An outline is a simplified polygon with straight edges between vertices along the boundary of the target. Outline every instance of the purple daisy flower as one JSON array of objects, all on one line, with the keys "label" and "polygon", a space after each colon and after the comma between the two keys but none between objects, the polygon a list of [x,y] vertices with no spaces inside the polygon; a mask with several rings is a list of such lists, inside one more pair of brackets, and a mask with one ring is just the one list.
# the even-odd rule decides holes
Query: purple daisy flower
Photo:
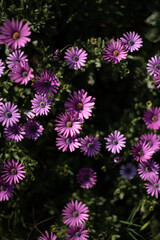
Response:
[{"label": "purple daisy flower", "polygon": [[135,147],[132,147],[130,155],[133,155],[135,160],[138,161],[143,162],[147,162],[147,160],[151,159],[152,156],[154,152],[152,151],[149,143],[143,142],[145,143],[140,142],[136,142],[135,145]]},{"label": "purple daisy flower", "polygon": [[154,194],[157,199],[158,197],[159,192],[160,194],[160,181],[158,176],[156,175],[154,175],[149,181],[151,182],[149,183],[145,183],[145,184],[147,191],[148,194],[151,194],[151,196],[154,196]]},{"label": "purple daisy flower", "polygon": [[83,139],[82,137],[81,140],[81,144],[80,149],[81,147],[81,152],[84,152],[84,156],[85,155],[93,157],[95,155],[99,152],[101,148],[101,144],[98,139],[98,137],[91,136],[87,136]]},{"label": "purple daisy flower", "polygon": [[27,83],[34,77],[33,73],[32,75],[33,69],[31,69],[27,62],[24,61],[20,63],[17,63],[15,68],[14,68],[10,74],[11,79],[16,83],[20,83],[22,86],[22,84],[27,85]]},{"label": "purple daisy flower", "polygon": [[160,57],[155,56],[150,58],[152,59],[150,60],[148,60],[147,67],[147,71],[148,71],[150,75],[155,75],[160,74]]},{"label": "purple daisy flower", "polygon": [[66,239],[75,240],[87,240],[89,238],[89,234],[88,230],[84,230],[84,226],[82,225],[83,226],[73,227],[67,230],[68,235],[67,235]]},{"label": "purple daisy flower", "polygon": [[9,69],[12,69],[16,67],[17,63],[21,63],[25,62],[23,61],[28,62],[27,55],[24,55],[24,52],[20,50],[17,50],[15,51],[10,54],[9,55],[7,58],[8,61],[6,61],[7,64]]},{"label": "purple daisy flower", "polygon": [[154,83],[158,90],[160,87],[160,75],[154,75],[153,79],[155,80]]},{"label": "purple daisy flower", "polygon": [[57,118],[59,119],[54,121],[57,122],[55,125],[56,126],[55,129],[58,133],[59,134],[65,136],[63,137],[68,137],[70,135],[72,137],[73,137],[80,133],[81,128],[82,129],[80,121],[76,118],[76,115],[71,113],[72,112],[64,112],[66,113],[61,113]]},{"label": "purple daisy flower", "polygon": [[9,161],[8,159],[8,164],[4,163],[3,167],[2,168],[2,177],[4,181],[9,182],[10,186],[14,181],[14,184],[19,183],[19,179],[22,180],[24,179],[22,178],[25,178],[24,172],[25,173],[27,172],[23,170],[21,170],[25,168],[21,162],[20,164],[18,159],[16,163],[12,158],[12,161]]},{"label": "purple daisy flower", "polygon": [[40,94],[46,94],[48,96],[49,92],[51,95],[52,96],[54,96],[55,93],[57,93],[57,91],[60,85],[59,81],[56,76],[53,70],[52,72],[49,70],[42,70],[42,73],[41,71],[40,76],[36,76],[36,80],[37,80],[32,86],[37,93]]},{"label": "purple daisy flower", "polygon": [[108,62],[114,62],[116,64],[122,60],[122,59],[126,59],[128,54],[128,52],[124,47],[120,39],[117,39],[117,43],[113,38],[111,41],[106,42],[107,48],[105,45],[105,48],[102,53],[103,53],[103,58]]},{"label": "purple daisy flower", "polygon": [[64,219],[64,223],[70,227],[74,227],[79,226],[84,224],[86,220],[88,220],[89,215],[87,214],[89,211],[87,205],[83,203],[76,200],[75,199],[75,203],[72,199],[72,201],[68,203],[67,204],[62,211],[63,219]]},{"label": "purple daisy flower", "polygon": [[24,47],[26,44],[26,43],[31,41],[31,39],[27,37],[31,34],[30,30],[30,26],[29,28],[28,23],[25,23],[23,26],[23,20],[19,21],[19,19],[16,19],[12,18],[12,22],[8,19],[6,19],[3,25],[3,26],[0,27],[0,34],[1,32],[0,39],[0,44],[6,44],[13,50],[17,49],[18,48]]},{"label": "purple daisy flower", "polygon": [[69,101],[65,102],[65,107],[69,108],[66,110],[69,111],[74,111],[78,113],[78,118],[82,119],[83,120],[84,118],[87,119],[91,116],[92,112],[92,108],[94,107],[95,102],[95,98],[90,97],[92,96],[87,96],[88,92],[85,92],[84,89],[82,89],[78,91],[78,94],[75,90],[73,93],[73,97],[71,93],[69,98],[68,96],[68,100]]},{"label": "purple daisy flower", "polygon": [[31,101],[32,105],[32,109],[36,116],[39,115],[48,115],[49,111],[50,111],[52,102],[52,98],[49,98],[45,95],[39,95],[35,94],[35,98],[32,100]]},{"label": "purple daisy flower", "polygon": [[44,129],[42,125],[38,124],[40,123],[34,120],[28,120],[24,125],[25,135],[26,133],[26,138],[36,140],[41,136]]},{"label": "purple daisy flower", "polygon": [[6,103],[2,105],[0,105],[0,122],[2,122],[2,126],[6,125],[5,126],[7,127],[12,126],[16,123],[19,122],[19,119],[21,116],[19,112],[18,113],[19,109],[17,109],[17,105],[12,104],[14,103],[9,102],[7,103]]},{"label": "purple daisy flower", "polygon": [[68,65],[70,69],[73,68],[76,70],[81,68],[83,65],[84,67],[86,62],[87,56],[88,55],[85,50],[82,49],[84,48],[79,49],[76,45],[75,49],[73,46],[70,51],[69,49],[66,50],[64,58],[65,58],[65,62],[67,62],[67,67]]},{"label": "purple daisy flower", "polygon": [[57,238],[57,237],[54,233],[54,236],[52,231],[49,235],[49,232],[47,231],[44,232],[46,233],[41,235],[43,236],[38,237],[38,239],[36,240],[56,240]]},{"label": "purple daisy flower", "polygon": [[140,35],[139,35],[133,31],[134,32],[129,31],[131,32],[126,32],[128,33],[122,35],[125,36],[120,38],[120,39],[122,42],[122,43],[128,51],[132,52],[136,50],[140,50],[138,49],[143,46],[142,42],[143,43],[141,36],[140,38]]},{"label": "purple daisy flower", "polygon": [[68,137],[58,136],[60,137],[56,138],[56,145],[58,148],[58,150],[62,149],[62,153],[63,152],[67,151],[68,147],[70,151],[71,152],[75,151],[75,149],[80,147],[81,143],[80,143],[78,138],[69,136]]},{"label": "purple daisy flower", "polygon": [[140,140],[142,142],[144,142],[149,143],[150,147],[150,151],[151,150],[154,152],[158,151],[160,148],[160,140],[157,135],[158,134],[151,133],[147,133],[149,134],[145,134],[141,135]]},{"label": "purple daisy flower", "polygon": [[154,107],[156,108],[147,109],[147,110],[144,114],[143,118],[142,118],[145,123],[145,124],[147,127],[148,128],[156,130],[160,128],[160,108],[158,107]]},{"label": "purple daisy flower", "polygon": [[7,200],[8,202],[9,198],[11,198],[13,196],[14,190],[14,185],[12,185],[14,184],[10,185],[4,181],[4,180],[0,178],[0,201],[3,201]]},{"label": "purple daisy flower", "polygon": [[120,153],[121,149],[122,151],[122,148],[126,146],[125,143],[126,145],[126,137],[125,139],[124,134],[121,134],[120,131],[115,130],[114,133],[109,134],[107,138],[103,138],[107,141],[106,144],[106,150],[107,148],[109,152],[110,150],[113,154]]},{"label": "purple daisy flower", "polygon": [[97,180],[97,176],[96,172],[94,172],[92,168],[81,168],[78,173],[77,176],[77,180],[80,185],[81,188],[85,188],[87,189],[91,188],[96,184]]},{"label": "purple daisy flower", "polygon": [[1,77],[3,73],[5,68],[3,63],[1,59],[0,60],[0,77]]},{"label": "purple daisy flower", "polygon": [[138,170],[138,173],[142,179],[147,180],[148,180],[152,179],[154,175],[159,175],[158,170],[159,172],[159,164],[158,164],[152,160],[148,160],[150,161],[139,163],[138,167],[139,165],[137,172]]},{"label": "purple daisy flower", "polygon": [[122,165],[120,169],[120,173],[122,177],[129,180],[133,179],[137,172],[135,166],[133,164],[129,163],[125,164],[127,165]]},{"label": "purple daisy flower", "polygon": [[15,124],[13,126],[5,127],[4,132],[6,137],[8,141],[10,140],[16,142],[17,142],[21,141],[24,137],[23,134],[24,136],[25,132],[22,126],[22,124],[19,125]]}]

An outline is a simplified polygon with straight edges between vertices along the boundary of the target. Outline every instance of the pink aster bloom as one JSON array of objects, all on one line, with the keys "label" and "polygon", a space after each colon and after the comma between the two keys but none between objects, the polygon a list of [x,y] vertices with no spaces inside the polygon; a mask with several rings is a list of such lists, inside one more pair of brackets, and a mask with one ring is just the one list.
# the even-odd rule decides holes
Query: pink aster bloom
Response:
[{"label": "pink aster bloom", "polygon": [[14,103],[9,102],[7,103],[6,103],[2,105],[0,105],[0,122],[2,122],[2,126],[6,125],[5,126],[7,127],[12,126],[18,122],[19,122],[19,118],[21,117],[20,113],[18,111],[20,110],[16,107],[18,106],[13,104]]},{"label": "pink aster bloom", "polygon": [[143,46],[142,42],[143,43],[142,39],[139,34],[138,34],[133,31],[134,32],[130,32],[132,31],[128,32],[125,34],[122,35],[125,36],[120,38],[120,39],[122,42],[122,43],[128,51],[132,52],[136,50],[140,50],[138,49]]},{"label": "pink aster bloom", "polygon": [[18,48],[24,47],[26,44],[26,43],[31,41],[31,39],[27,37],[31,34],[30,30],[30,26],[29,28],[28,23],[25,23],[23,26],[23,20],[19,21],[19,19],[16,19],[12,18],[12,22],[8,19],[6,19],[2,26],[0,28],[0,34],[1,32],[0,39],[0,44],[6,44],[13,50],[17,49]]},{"label": "pink aster bloom", "polygon": [[148,194],[151,194],[151,196],[154,196],[154,194],[157,199],[158,197],[159,192],[160,194],[160,181],[158,176],[156,175],[154,175],[149,181],[151,182],[149,183],[145,183],[145,184],[147,191]]},{"label": "pink aster bloom", "polygon": [[20,164],[18,159],[16,163],[12,158],[12,161],[9,161],[8,159],[8,164],[4,163],[4,164],[2,168],[2,177],[4,181],[9,182],[10,186],[14,181],[14,184],[19,183],[19,180],[23,180],[23,178],[25,178],[24,172],[25,174],[26,172],[27,171],[23,170],[25,167],[21,162]]},{"label": "pink aster bloom", "polygon": [[32,105],[32,109],[36,116],[41,115],[48,115],[49,111],[50,111],[52,102],[52,98],[49,98],[45,95],[41,95],[35,94],[35,98],[32,100],[31,101]]},{"label": "pink aster bloom", "polygon": [[39,77],[37,74],[36,78],[36,82],[33,85],[34,90],[39,94],[46,94],[48,97],[48,94],[51,94],[51,96],[54,96],[55,93],[57,93],[57,91],[60,85],[60,83],[55,74],[54,71],[46,70],[42,70],[42,72],[41,72]]},{"label": "pink aster bloom", "polygon": [[150,75],[155,75],[160,74],[160,57],[155,56],[150,58],[152,59],[150,60],[148,60],[147,67],[147,71],[148,71]]},{"label": "pink aster bloom", "polygon": [[142,118],[145,123],[145,124],[147,127],[148,128],[156,130],[160,128],[160,108],[158,107],[154,107],[156,108],[147,109],[147,110],[144,114],[143,118]]},{"label": "pink aster bloom", "polygon": [[10,197],[11,198],[13,195],[14,191],[14,187],[13,183],[12,185],[10,185],[2,179],[0,177],[0,202],[3,201],[8,201]]},{"label": "pink aster bloom", "polygon": [[151,159],[152,156],[154,152],[152,151],[149,143],[143,142],[145,143],[140,142],[136,142],[134,147],[131,148],[131,152],[130,155],[134,155],[133,156],[136,161],[145,162],[146,162],[150,159]]},{"label": "pink aster bloom", "polygon": [[97,180],[97,176],[96,172],[94,172],[92,168],[81,168],[78,173],[77,176],[77,180],[80,185],[81,188],[85,188],[87,189],[91,188],[96,184]]},{"label": "pink aster bloom", "polygon": [[68,137],[70,135],[72,137],[80,133],[81,128],[82,129],[80,121],[77,119],[76,115],[71,113],[72,112],[67,112],[63,113],[59,114],[59,115],[55,121],[56,122],[55,126],[55,130],[59,133],[58,134],[65,136],[63,137]]},{"label": "pink aster bloom", "polygon": [[152,160],[149,160],[146,162],[139,163],[138,168],[138,173],[142,179],[147,180],[148,180],[152,179],[154,175],[159,175],[159,164],[158,164]]},{"label": "pink aster bloom", "polygon": [[20,50],[16,50],[10,54],[9,55],[7,58],[8,61],[6,61],[7,64],[9,69],[12,69],[16,67],[17,63],[21,63],[25,62],[23,61],[28,62],[27,55],[24,55],[24,52]]},{"label": "pink aster bloom", "polygon": [[38,239],[36,240],[56,240],[57,238],[57,237],[54,233],[54,236],[52,231],[49,235],[49,232],[47,231],[44,232],[46,233],[41,235],[43,236],[38,237]]},{"label": "pink aster bloom", "polygon": [[81,152],[84,152],[84,156],[85,155],[92,157],[97,154],[100,150],[101,148],[101,144],[98,139],[98,137],[90,136],[86,136],[85,138],[81,138],[81,144],[80,149],[81,147]]},{"label": "pink aster bloom", "polygon": [[44,129],[42,125],[38,124],[40,123],[34,120],[30,120],[30,118],[24,125],[25,135],[26,133],[26,138],[35,140],[35,141],[41,136]]},{"label": "pink aster bloom", "polygon": [[22,84],[27,85],[27,83],[35,76],[32,74],[33,70],[32,67],[31,69],[27,62],[23,61],[24,62],[18,63],[16,65],[10,74],[11,79],[16,83],[20,83],[22,86]]},{"label": "pink aster bloom", "polygon": [[111,41],[106,42],[106,46],[107,45],[103,51],[103,56],[104,60],[106,60],[108,62],[114,62],[116,64],[122,60],[122,59],[126,59],[128,54],[128,51],[125,49],[123,44],[122,43],[120,39],[117,39],[117,43],[113,38]]},{"label": "pink aster bloom", "polygon": [[87,56],[88,55],[85,50],[82,49],[84,48],[79,49],[78,47],[72,47],[70,51],[69,49],[66,50],[64,58],[65,58],[65,62],[67,62],[67,67],[68,65],[70,69],[73,68],[76,70],[81,68],[83,65],[84,67],[86,62]]},{"label": "pink aster bloom", "polygon": [[91,116],[92,112],[92,108],[94,107],[95,103],[95,98],[90,97],[92,96],[87,96],[88,92],[85,92],[84,89],[82,89],[77,92],[75,91],[74,90],[73,95],[71,93],[69,98],[68,96],[68,100],[69,101],[65,102],[65,107],[67,107],[67,111],[74,111],[78,113],[78,118],[82,119],[87,119]]},{"label": "pink aster bloom", "polygon": [[87,221],[89,216],[88,213],[89,211],[87,205],[83,203],[76,200],[75,199],[75,203],[73,200],[67,204],[62,211],[63,219],[64,219],[64,223],[70,227],[74,227],[79,226],[85,223],[86,219]]},{"label": "pink aster bloom", "polygon": [[4,71],[5,67],[3,64],[2,60],[0,58],[0,77],[1,77]]},{"label": "pink aster bloom", "polygon": [[17,142],[21,141],[24,137],[23,134],[24,136],[25,132],[22,126],[22,124],[19,125],[15,124],[13,126],[5,127],[4,132],[6,137],[8,141],[10,140],[16,142]]},{"label": "pink aster bloom", "polygon": [[122,148],[126,146],[126,137],[125,139],[124,134],[121,134],[120,131],[115,130],[114,133],[109,134],[107,138],[103,138],[107,141],[106,144],[106,150],[107,148],[109,152],[110,150],[113,154],[120,153],[120,152],[122,149]]},{"label": "pink aster bloom", "polygon": [[81,143],[79,142],[80,140],[78,138],[69,136],[68,137],[58,136],[60,137],[56,138],[56,145],[58,148],[58,150],[62,149],[62,153],[63,152],[67,151],[68,147],[70,151],[71,152],[75,151],[75,149],[80,147]]},{"label": "pink aster bloom", "polygon": [[147,133],[149,134],[144,134],[140,136],[140,141],[143,142],[149,143],[150,147],[150,150],[154,152],[157,152],[160,148],[160,140],[157,135],[158,134],[151,133]]},{"label": "pink aster bloom", "polygon": [[68,235],[67,235],[66,239],[75,240],[87,240],[89,238],[89,234],[88,230],[84,230],[84,226],[82,225],[83,226],[73,227],[67,230]]}]

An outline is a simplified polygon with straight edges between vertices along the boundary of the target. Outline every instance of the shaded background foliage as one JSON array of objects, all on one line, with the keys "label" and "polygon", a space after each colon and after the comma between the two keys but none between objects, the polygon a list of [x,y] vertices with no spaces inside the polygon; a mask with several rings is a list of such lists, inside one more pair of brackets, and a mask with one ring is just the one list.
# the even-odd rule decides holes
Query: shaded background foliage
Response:
[{"label": "shaded background foliage", "polygon": [[[131,147],[141,134],[148,132],[141,118],[146,108],[146,101],[151,100],[154,106],[159,106],[159,91],[154,86],[146,71],[146,61],[159,52],[160,42],[160,16],[159,1],[140,0],[130,1],[124,0],[120,1],[108,0],[91,1],[73,0],[67,1],[59,0],[5,1],[0,0],[0,25],[4,22],[6,18],[18,18],[29,22],[32,32],[31,37],[32,41],[24,49],[35,75],[43,68],[54,70],[61,82],[60,91],[55,97],[51,113],[46,117],[40,117],[39,120],[45,129],[43,135],[35,142],[26,139],[17,144],[6,141],[2,126],[0,137],[0,150],[1,162],[5,159],[20,158],[25,165],[27,172],[26,179],[16,187],[16,192],[10,202],[1,202],[0,221],[0,239],[5,240],[11,240],[35,239],[41,234],[37,231],[51,230],[56,233],[59,239],[65,239],[67,229],[62,221],[61,211],[66,203],[73,199],[85,202],[90,209],[90,218],[85,227],[90,231],[90,239],[160,239],[159,229],[160,223],[158,200],[147,196],[144,184],[138,176],[130,181],[124,180],[119,174],[119,166],[113,167],[113,155],[106,151],[104,139],[110,132],[119,129],[127,138],[127,148],[121,153],[121,164],[128,162],[136,164],[129,154]],[[77,150],[72,153],[58,151],[55,145],[56,134],[54,130],[54,120],[57,114],[64,110],[64,104],[69,92],[84,88],[90,95],[96,97],[96,105],[91,118],[85,122],[81,136],[90,135],[97,135],[102,143],[102,152],[95,158],[88,158]],[[134,31],[140,34],[144,41],[144,46],[139,51],[129,55],[127,61],[116,65],[104,62],[101,55],[101,50],[108,39],[121,37],[126,31]],[[26,87],[13,83],[8,76],[8,69],[0,80],[0,95],[4,100],[15,102],[22,111],[30,108],[30,101],[34,95],[30,82]],[[84,48],[88,53],[88,60],[85,68],[77,71],[69,70],[64,63],[64,52],[66,47],[77,45]],[[76,174],[81,167],[91,167],[97,172],[98,181],[95,187],[89,190],[81,189],[76,180]],[[0,45],[1,57],[4,61],[9,53],[9,49],[3,45]],[[55,49],[60,49],[60,58],[57,62],[53,57]],[[97,42],[94,46],[90,40],[91,37],[97,38]],[[158,152],[154,159],[159,162]]]}]

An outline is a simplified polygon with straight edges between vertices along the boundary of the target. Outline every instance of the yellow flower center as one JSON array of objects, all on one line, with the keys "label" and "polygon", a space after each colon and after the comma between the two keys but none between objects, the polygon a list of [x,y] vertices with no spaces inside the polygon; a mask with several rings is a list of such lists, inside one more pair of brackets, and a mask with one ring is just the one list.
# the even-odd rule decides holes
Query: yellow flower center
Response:
[{"label": "yellow flower center", "polygon": [[18,174],[17,173],[17,170],[14,168],[11,169],[11,174],[14,175]]},{"label": "yellow flower center", "polygon": [[66,123],[66,127],[72,127],[72,123],[73,122],[69,121]]},{"label": "yellow flower center", "polygon": [[155,114],[152,118],[152,121],[155,122],[159,119],[158,118]]},{"label": "yellow flower center", "polygon": [[144,156],[144,151],[142,150],[141,149],[138,153],[139,156]]},{"label": "yellow flower center", "polygon": [[153,170],[148,166],[146,166],[145,169],[146,172],[151,172]]},{"label": "yellow flower center", "polygon": [[6,186],[2,185],[1,184],[0,189],[1,191],[5,191],[6,190]]},{"label": "yellow flower center", "polygon": [[119,55],[119,51],[118,50],[114,50],[113,53],[114,56],[118,56]]},{"label": "yellow flower center", "polygon": [[16,40],[20,38],[20,34],[17,32],[16,31],[13,35],[13,38]]},{"label": "yellow flower center", "polygon": [[77,103],[76,107],[78,110],[82,110],[83,109],[83,105],[80,101],[79,103]]}]

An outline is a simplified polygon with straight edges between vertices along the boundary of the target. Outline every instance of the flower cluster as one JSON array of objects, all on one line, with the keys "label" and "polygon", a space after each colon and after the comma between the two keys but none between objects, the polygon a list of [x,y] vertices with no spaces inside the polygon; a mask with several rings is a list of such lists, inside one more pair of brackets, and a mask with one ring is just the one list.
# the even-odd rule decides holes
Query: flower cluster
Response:
[{"label": "flower cluster", "polygon": [[19,162],[19,159],[16,163],[14,159],[12,159],[12,161],[7,160],[9,161],[7,163],[3,163],[1,169],[0,186],[0,201],[7,201],[13,196],[14,190],[14,184],[20,183],[19,182],[21,179],[22,181],[24,177],[25,179],[25,175],[23,175],[27,172],[24,170],[25,166],[23,166],[23,164]]},{"label": "flower cluster", "polygon": [[89,231],[84,229],[85,225],[85,221],[87,221],[89,217],[89,213],[88,215],[89,210],[85,203],[79,202],[77,200],[73,201],[73,200],[67,204],[62,211],[63,218],[64,220],[64,224],[65,224],[70,227],[69,228],[67,231],[68,235],[67,234],[67,239],[78,240],[79,239],[87,240],[89,236]]},{"label": "flower cluster", "polygon": [[122,60],[127,58],[128,52],[131,52],[139,50],[139,49],[142,45],[143,41],[142,40],[138,34],[134,32],[127,32],[127,33],[122,35],[124,36],[122,37],[116,41],[113,39],[110,41],[106,42],[106,45],[104,49],[103,50],[103,58],[108,62],[112,62],[116,64]]}]

